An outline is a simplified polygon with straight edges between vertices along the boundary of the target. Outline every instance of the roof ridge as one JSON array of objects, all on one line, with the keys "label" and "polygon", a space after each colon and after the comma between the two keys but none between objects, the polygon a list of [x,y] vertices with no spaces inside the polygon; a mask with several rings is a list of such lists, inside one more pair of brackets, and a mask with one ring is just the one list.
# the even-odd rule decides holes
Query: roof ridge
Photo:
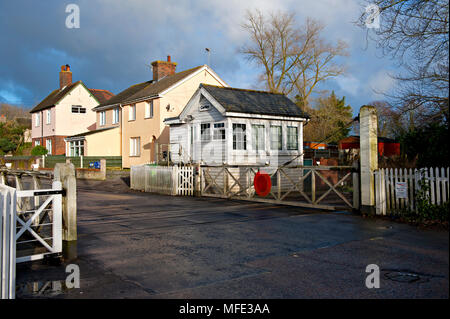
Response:
[{"label": "roof ridge", "polygon": [[201,85],[204,86],[214,87],[222,89],[233,90],[237,91],[250,92],[261,93],[272,94],[281,95],[285,95],[284,93],[259,90],[246,89],[240,88],[226,87],[202,83]]},{"label": "roof ridge", "polygon": [[144,90],[153,85],[157,85],[157,84],[162,82],[163,81],[169,80],[175,76],[178,76],[183,75],[183,77],[174,83],[176,83],[180,81],[185,77],[183,73],[189,74],[196,70],[196,69],[200,69],[203,65],[185,70],[166,76],[160,80],[156,81],[151,80],[149,84],[142,88],[131,96],[129,98],[125,99],[125,102],[129,102],[133,101],[133,100],[138,93]]}]

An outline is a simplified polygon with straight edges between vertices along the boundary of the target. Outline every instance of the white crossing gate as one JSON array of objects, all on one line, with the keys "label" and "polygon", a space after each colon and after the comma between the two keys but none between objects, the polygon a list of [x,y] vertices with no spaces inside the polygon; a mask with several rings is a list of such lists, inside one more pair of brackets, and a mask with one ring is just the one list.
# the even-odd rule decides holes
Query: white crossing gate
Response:
[{"label": "white crossing gate", "polygon": [[[17,251],[16,262],[18,263],[42,259],[45,255],[52,254],[57,254],[62,252],[62,200],[63,192],[61,182],[55,180],[52,185],[52,189],[26,190],[17,191],[17,198],[18,206],[16,218],[17,220],[17,231],[15,236]],[[30,201],[22,201],[22,199],[34,198],[34,207],[31,207]],[[40,197],[46,197],[42,204],[40,204]]]},{"label": "white crossing gate", "polygon": [[15,233],[16,225],[16,189],[0,184],[0,266],[0,299],[15,299],[16,257],[15,255],[16,251],[15,239],[16,231]]},{"label": "white crossing gate", "polygon": [[194,169],[192,166],[186,167],[180,167],[174,166],[174,173],[176,185],[175,184],[176,193],[177,195],[188,196],[193,196],[194,192]]}]

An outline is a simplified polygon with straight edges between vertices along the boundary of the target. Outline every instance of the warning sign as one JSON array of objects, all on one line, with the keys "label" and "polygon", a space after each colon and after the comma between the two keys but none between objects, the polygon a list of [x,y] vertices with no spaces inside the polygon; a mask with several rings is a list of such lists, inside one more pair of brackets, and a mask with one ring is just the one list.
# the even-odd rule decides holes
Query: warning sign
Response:
[{"label": "warning sign", "polygon": [[396,182],[395,187],[395,189],[396,197],[400,199],[407,199],[408,197],[408,189],[407,182]]}]

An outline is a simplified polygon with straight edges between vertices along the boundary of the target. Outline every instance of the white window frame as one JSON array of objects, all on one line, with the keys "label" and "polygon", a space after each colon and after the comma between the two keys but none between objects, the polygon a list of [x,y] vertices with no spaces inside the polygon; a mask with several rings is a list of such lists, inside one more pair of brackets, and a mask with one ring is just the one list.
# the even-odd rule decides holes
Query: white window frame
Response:
[{"label": "white window frame", "polygon": [[119,123],[120,112],[119,107],[117,107],[112,110],[113,115],[112,118],[112,124],[116,124]]},{"label": "white window frame", "polygon": [[106,125],[106,111],[101,111],[99,115],[100,117],[100,126],[102,126]]},{"label": "white window frame", "polygon": [[40,140],[36,140],[35,143],[35,147],[40,145]]},{"label": "white window frame", "polygon": [[265,131],[266,129],[264,124],[252,124],[252,145],[253,151],[264,151],[265,149]]},{"label": "white window frame", "polygon": [[131,121],[135,121],[136,119],[136,104],[133,104],[129,106],[129,113],[128,120]]},{"label": "white window frame", "polygon": [[46,116],[46,124],[51,124],[51,110],[47,110],[46,113],[47,113]]},{"label": "white window frame", "polygon": [[144,119],[153,118],[154,114],[153,100],[145,102],[145,112]]},{"label": "white window frame", "polygon": [[200,131],[201,141],[203,142],[207,142],[211,141],[211,123],[201,123],[200,126]]},{"label": "white window frame", "polygon": [[[283,129],[282,125],[271,125],[270,128],[270,149],[276,151],[281,151],[283,148]],[[278,128],[280,129],[278,134],[277,135],[277,139],[275,140],[272,128]],[[274,147],[273,143],[277,143],[279,145],[276,147]]]},{"label": "white window frame", "polygon": [[[247,150],[247,124],[243,123],[232,123],[232,134],[233,138],[232,142],[233,150]],[[240,131],[236,130],[239,128],[242,128],[243,126],[244,130]]]},{"label": "white window frame", "polygon": [[72,107],[71,112],[75,114],[85,114],[86,112],[86,108],[85,108],[80,105],[72,105]]},{"label": "white window frame", "polygon": [[69,144],[69,156],[84,156],[84,140],[78,140],[74,141],[70,141]]},{"label": "white window frame", "polygon": [[36,113],[35,116],[35,125],[36,127],[40,126],[40,113]]},{"label": "white window frame", "polygon": [[[299,149],[299,145],[298,138],[299,131],[297,126],[288,126],[286,127],[287,135],[287,150],[297,150]],[[292,136],[290,133],[291,129],[295,129],[296,134],[295,134],[293,139]],[[291,142],[294,142],[296,147],[292,146]]]},{"label": "white window frame", "polygon": [[50,139],[46,139],[46,148],[48,152],[47,154],[50,155],[52,155],[52,140]]},{"label": "white window frame", "polygon": [[226,140],[226,136],[225,123],[223,122],[219,122],[221,123],[214,123],[213,128],[213,140],[221,141],[225,141]]},{"label": "white window frame", "polygon": [[139,157],[140,155],[140,137],[131,137],[130,140],[130,155],[128,156]]}]

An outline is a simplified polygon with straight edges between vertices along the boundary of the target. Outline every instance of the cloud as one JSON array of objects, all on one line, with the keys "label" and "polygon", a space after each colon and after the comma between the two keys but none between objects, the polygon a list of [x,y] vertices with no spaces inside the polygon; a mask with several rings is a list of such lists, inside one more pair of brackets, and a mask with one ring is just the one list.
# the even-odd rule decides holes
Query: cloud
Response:
[{"label": "cloud", "polygon": [[368,88],[372,94],[372,97],[376,99],[383,98],[385,94],[388,94],[392,89],[395,85],[396,80],[392,78],[387,70],[380,70],[380,71],[370,78]]},{"label": "cloud", "polygon": [[[358,0],[284,0],[280,1],[264,0],[229,0],[225,1],[213,0],[182,1],[176,0],[136,0],[132,1],[114,0],[73,0],[80,8],[80,29],[66,29],[65,24],[66,16],[65,3],[57,0],[35,1],[16,0],[0,2],[0,62],[0,91],[14,93],[30,108],[58,86],[58,74],[60,65],[71,64],[74,80],[82,80],[91,88],[107,89],[117,93],[133,84],[151,79],[152,75],[147,65],[157,59],[164,59],[169,53],[177,64],[179,71],[207,63],[206,47],[211,48],[211,66],[231,86],[256,88],[259,71],[254,65],[248,63],[237,51],[248,37],[240,27],[247,9],[259,8],[263,13],[281,11],[294,12],[300,26],[309,17],[317,18],[327,25],[324,35],[328,41],[346,40],[350,45],[352,66],[347,76],[339,80],[339,87],[353,95],[359,94],[355,88],[368,77],[367,72],[362,66],[361,57],[370,54],[361,50],[363,41],[362,31],[353,25],[359,10]],[[22,90],[6,89],[5,83]]]},{"label": "cloud", "polygon": [[351,75],[346,75],[348,76],[342,76],[338,77],[335,81],[343,91],[350,94],[354,96],[357,95],[360,90],[360,81],[355,77]]}]

